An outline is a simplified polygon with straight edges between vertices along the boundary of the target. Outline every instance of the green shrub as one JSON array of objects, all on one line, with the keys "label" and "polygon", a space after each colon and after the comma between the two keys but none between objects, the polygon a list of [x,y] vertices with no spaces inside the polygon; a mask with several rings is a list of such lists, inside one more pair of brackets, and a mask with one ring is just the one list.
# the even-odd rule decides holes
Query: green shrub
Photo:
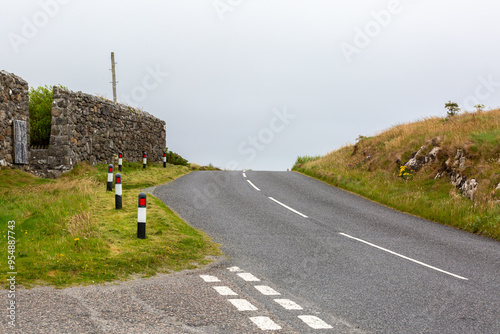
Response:
[{"label": "green shrub", "polygon": [[447,118],[455,116],[459,111],[460,113],[460,109],[457,103],[449,101],[445,105],[446,110],[447,108]]},{"label": "green shrub", "polygon": [[30,129],[31,145],[41,145],[45,146],[49,144],[51,128],[51,115],[53,95],[52,88],[47,86],[41,86],[37,88],[31,88],[29,92],[29,105]]},{"label": "green shrub", "polygon": [[174,165],[179,165],[188,166],[188,160],[183,158],[179,155],[176,153],[171,151],[167,151],[167,162]]},{"label": "green shrub", "polygon": [[294,170],[301,167],[303,164],[317,160],[321,158],[321,156],[305,156],[301,157],[298,157],[292,169],[293,170]]}]

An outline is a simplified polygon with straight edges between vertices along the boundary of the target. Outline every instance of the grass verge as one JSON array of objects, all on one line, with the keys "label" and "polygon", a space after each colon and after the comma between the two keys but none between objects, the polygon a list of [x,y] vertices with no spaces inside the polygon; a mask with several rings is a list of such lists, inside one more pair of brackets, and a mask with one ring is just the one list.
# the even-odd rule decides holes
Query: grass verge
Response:
[{"label": "grass verge", "polygon": [[[57,180],[39,179],[17,170],[5,169],[0,170],[0,185],[3,191],[0,195],[2,237],[5,241],[5,259],[7,259],[7,223],[15,220],[16,254],[15,264],[17,273],[17,283],[23,286],[48,285],[63,287],[70,285],[99,283],[128,278],[132,275],[146,276],[192,268],[209,263],[207,256],[221,255],[218,245],[212,242],[204,233],[189,226],[157,198],[148,195],[147,239],[137,239],[137,199],[141,189],[167,182],[189,172],[188,167],[168,165],[166,169],[159,165],[150,165],[143,171],[142,164],[125,163],[123,167],[123,210],[115,210],[115,193],[106,191],[106,165],[92,167],[86,164],[77,167]],[[6,260],[0,262],[0,278],[5,283],[9,271]]]},{"label": "grass verge", "polygon": [[[493,110],[474,114],[468,113],[449,119],[432,118],[413,123],[399,125],[372,137],[359,137],[356,145],[348,145],[321,157],[299,157],[292,170],[324,181],[332,185],[349,191],[398,210],[495,239],[500,241],[500,195],[495,189],[500,181],[500,110]],[[458,149],[465,151],[465,159],[462,167],[453,167],[456,172],[470,179],[475,178],[479,184],[473,201],[465,198],[451,183],[449,174],[442,172],[447,165],[451,166]],[[401,173],[401,167],[424,145],[427,154],[433,147],[439,147],[441,151],[435,161],[416,171],[412,170],[405,174]],[[437,176],[441,172],[442,177]]]}]

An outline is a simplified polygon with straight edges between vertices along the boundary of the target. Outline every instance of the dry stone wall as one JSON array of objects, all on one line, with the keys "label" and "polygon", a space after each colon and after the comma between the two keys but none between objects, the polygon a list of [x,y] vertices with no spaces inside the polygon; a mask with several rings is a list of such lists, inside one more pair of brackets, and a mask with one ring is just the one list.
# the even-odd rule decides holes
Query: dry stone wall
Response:
[{"label": "dry stone wall", "polygon": [[79,92],[72,92],[56,86],[53,90],[52,121],[49,149],[28,149],[26,165],[15,161],[14,122],[17,120],[26,122],[29,135],[29,111],[28,84],[20,78],[3,71],[0,74],[0,144],[0,163],[6,166],[21,168],[43,177],[57,177],[70,170],[79,162],[86,161],[94,165],[101,162],[114,163],[117,159],[118,152],[123,152],[125,161],[142,161],[142,151],[147,152],[149,161],[161,161],[166,145],[166,123],[146,112],[97,97]]}]

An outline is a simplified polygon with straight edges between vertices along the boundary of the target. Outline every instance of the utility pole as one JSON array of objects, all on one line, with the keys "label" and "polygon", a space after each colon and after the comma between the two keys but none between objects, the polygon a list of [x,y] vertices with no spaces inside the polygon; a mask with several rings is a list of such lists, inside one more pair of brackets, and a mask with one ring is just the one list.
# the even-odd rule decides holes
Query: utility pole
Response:
[{"label": "utility pole", "polygon": [[112,67],[111,69],[112,73],[113,95],[113,100],[116,104],[117,100],[116,87],[116,82],[115,61],[114,52],[111,52],[111,63]]}]

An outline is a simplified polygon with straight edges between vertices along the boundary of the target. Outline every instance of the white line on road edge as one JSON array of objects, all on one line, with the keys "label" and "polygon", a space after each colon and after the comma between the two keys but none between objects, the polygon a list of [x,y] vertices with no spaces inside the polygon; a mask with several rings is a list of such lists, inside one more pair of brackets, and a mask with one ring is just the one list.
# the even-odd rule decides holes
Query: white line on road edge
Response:
[{"label": "white line on road edge", "polygon": [[300,319],[310,327],[314,329],[329,329],[334,328],[316,316],[303,315],[297,317]]},{"label": "white line on road edge", "polygon": [[244,178],[247,178],[246,173],[244,171],[242,174]]},{"label": "white line on road edge", "polygon": [[260,189],[253,184],[250,180],[247,180],[248,183],[254,188],[258,191],[260,191]]},{"label": "white line on road edge", "polygon": [[243,279],[248,282],[257,282],[261,280],[259,279],[250,273],[238,273],[237,275]]},{"label": "white line on road edge", "polygon": [[250,317],[249,319],[253,322],[262,330],[279,330],[282,328],[269,318],[267,317],[261,316],[259,317]]},{"label": "white line on road edge", "polygon": [[273,300],[284,308],[288,310],[302,310],[303,308],[299,305],[291,300],[287,299],[275,299]]},{"label": "white line on road edge", "polygon": [[469,280],[467,278],[448,272],[419,261],[405,256],[384,248],[363,240],[354,237],[346,234],[344,233],[339,233],[339,234],[357,241],[361,242],[378,249],[382,250],[391,254],[402,258],[418,264],[437,271],[441,272],[459,279],[465,280]]},{"label": "white line on road edge", "polygon": [[258,308],[251,304],[251,303],[244,299],[229,299],[228,301],[234,305],[238,310],[239,311],[254,311],[258,310]]},{"label": "white line on road edge", "polygon": [[220,282],[220,281],[217,277],[208,275],[200,275],[201,278],[206,282]]},{"label": "white line on road edge", "polygon": [[281,295],[281,294],[270,287],[268,286],[254,286],[256,289],[264,295],[270,296],[275,295]]},{"label": "white line on road edge", "polygon": [[284,204],[271,197],[268,198],[280,205],[297,214],[305,218],[307,218],[309,217],[305,215]]},{"label": "white line on road edge", "polygon": [[225,296],[235,296],[238,294],[233,291],[233,290],[226,286],[215,286],[213,287],[220,295]]}]

